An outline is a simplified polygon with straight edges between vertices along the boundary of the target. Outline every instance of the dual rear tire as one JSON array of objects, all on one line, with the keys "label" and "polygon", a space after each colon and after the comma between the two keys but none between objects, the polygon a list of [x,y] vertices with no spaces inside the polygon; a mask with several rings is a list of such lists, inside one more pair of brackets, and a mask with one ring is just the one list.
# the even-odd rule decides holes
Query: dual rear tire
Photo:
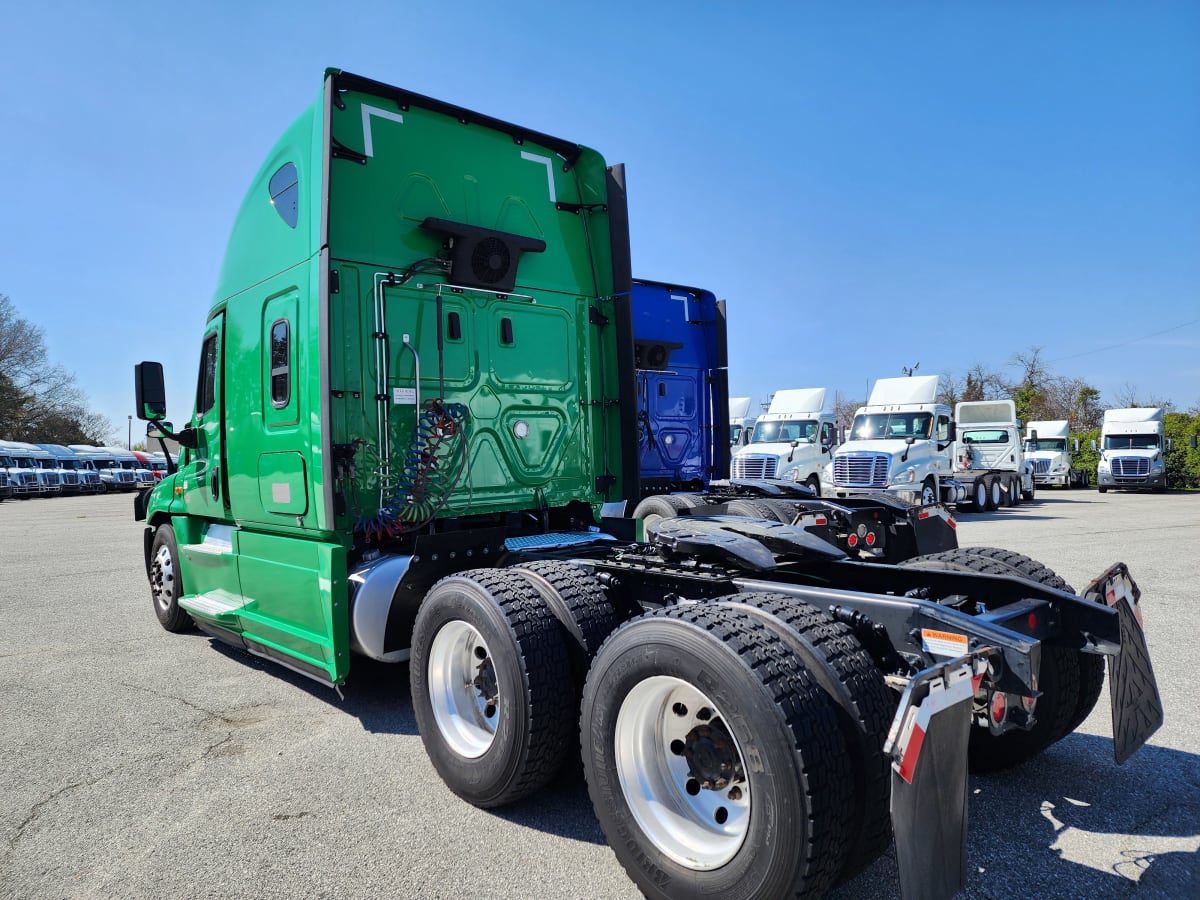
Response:
[{"label": "dual rear tire", "polygon": [[872,661],[847,628],[808,604],[777,594],[743,594],[646,613],[622,624],[594,577],[567,563],[538,562],[518,568],[467,571],[441,580],[430,590],[417,613],[409,674],[419,731],[434,767],[453,792],[481,808],[510,803],[542,788],[571,756],[576,733],[583,749],[582,764],[594,810],[618,859],[647,896],[669,898],[701,893],[776,896],[825,893],[839,878],[867,864],[888,847],[890,768],[881,747],[896,701]]}]

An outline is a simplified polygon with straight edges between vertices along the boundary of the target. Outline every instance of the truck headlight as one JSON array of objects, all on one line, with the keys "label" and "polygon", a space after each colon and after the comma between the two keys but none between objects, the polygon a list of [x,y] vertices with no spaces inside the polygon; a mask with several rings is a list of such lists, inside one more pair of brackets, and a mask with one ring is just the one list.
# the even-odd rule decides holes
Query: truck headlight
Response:
[{"label": "truck headlight", "polygon": [[1159,459],[1154,461],[1151,468],[1151,472],[1162,472],[1164,464],[1163,465],[1163,460]]},{"label": "truck headlight", "polygon": [[894,484],[914,483],[916,479],[916,471],[914,467],[908,467],[895,475],[890,481]]},{"label": "truck headlight", "polygon": [[1109,469],[1109,465],[1107,461],[1102,458],[1098,463],[1098,471],[1102,471],[1107,472]]}]

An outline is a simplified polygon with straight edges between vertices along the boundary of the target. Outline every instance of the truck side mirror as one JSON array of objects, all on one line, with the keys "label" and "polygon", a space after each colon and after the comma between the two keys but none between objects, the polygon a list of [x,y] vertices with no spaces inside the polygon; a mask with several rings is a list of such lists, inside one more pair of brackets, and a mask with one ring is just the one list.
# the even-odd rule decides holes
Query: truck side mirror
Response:
[{"label": "truck side mirror", "polygon": [[957,441],[956,422],[950,421],[948,425],[947,441]]},{"label": "truck side mirror", "polygon": [[1173,450],[1173,438],[1168,438],[1166,441],[1166,450],[1169,452]]},{"label": "truck side mirror", "polygon": [[839,443],[845,443],[847,439],[847,428],[844,424],[838,428]]},{"label": "truck side mirror", "polygon": [[162,420],[166,414],[165,389],[162,363],[143,361],[135,365],[135,393],[136,413],[139,419],[153,421]]},{"label": "truck side mirror", "polygon": [[1098,448],[1097,447],[1097,443],[1095,439],[1090,440],[1090,447],[1091,451],[1096,452]]},{"label": "truck side mirror", "polygon": [[1197,449],[1197,435],[1193,433],[1190,437],[1189,442],[1191,449]]},{"label": "truck side mirror", "polygon": [[1031,430],[1029,434],[1028,440],[1033,443],[1036,444],[1038,440],[1038,432],[1035,430]]},{"label": "truck side mirror", "polygon": [[1073,439],[1073,452],[1079,453],[1080,449],[1080,442],[1078,438]]}]

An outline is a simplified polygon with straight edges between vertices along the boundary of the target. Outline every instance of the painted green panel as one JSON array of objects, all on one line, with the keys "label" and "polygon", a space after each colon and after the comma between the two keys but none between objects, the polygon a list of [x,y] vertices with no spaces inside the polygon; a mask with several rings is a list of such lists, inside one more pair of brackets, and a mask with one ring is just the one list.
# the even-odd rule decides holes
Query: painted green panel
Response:
[{"label": "painted green panel", "polygon": [[301,516],[307,511],[308,499],[306,469],[303,455],[297,452],[276,452],[262,454],[259,459],[258,482],[261,502],[267,513]]},{"label": "painted green panel", "polygon": [[241,532],[239,541],[240,551],[238,559],[242,593],[251,603],[242,611],[240,620],[244,635],[325,670],[333,680],[341,680],[348,669],[348,632],[345,549],[339,545],[257,533]]}]

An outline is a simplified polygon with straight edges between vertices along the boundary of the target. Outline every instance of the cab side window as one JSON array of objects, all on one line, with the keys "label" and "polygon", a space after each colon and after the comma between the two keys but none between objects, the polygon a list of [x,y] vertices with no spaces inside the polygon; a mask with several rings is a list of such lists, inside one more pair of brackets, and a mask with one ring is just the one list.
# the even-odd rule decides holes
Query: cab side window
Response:
[{"label": "cab side window", "polygon": [[939,441],[944,441],[948,439],[949,431],[949,417],[941,415],[937,417],[936,438]]},{"label": "cab side window", "polygon": [[286,407],[290,399],[291,388],[290,371],[290,329],[287,319],[278,319],[272,325],[270,335],[270,393],[273,406],[278,409]]},{"label": "cab side window", "polygon": [[196,415],[202,415],[211,410],[215,402],[215,387],[217,360],[217,339],[218,335],[214,333],[208,336],[203,345],[201,355],[196,402]]},{"label": "cab side window", "polygon": [[299,194],[298,175],[295,165],[289,162],[276,171],[270,180],[268,189],[272,206],[287,225],[294,229],[298,220],[298,198]]}]

